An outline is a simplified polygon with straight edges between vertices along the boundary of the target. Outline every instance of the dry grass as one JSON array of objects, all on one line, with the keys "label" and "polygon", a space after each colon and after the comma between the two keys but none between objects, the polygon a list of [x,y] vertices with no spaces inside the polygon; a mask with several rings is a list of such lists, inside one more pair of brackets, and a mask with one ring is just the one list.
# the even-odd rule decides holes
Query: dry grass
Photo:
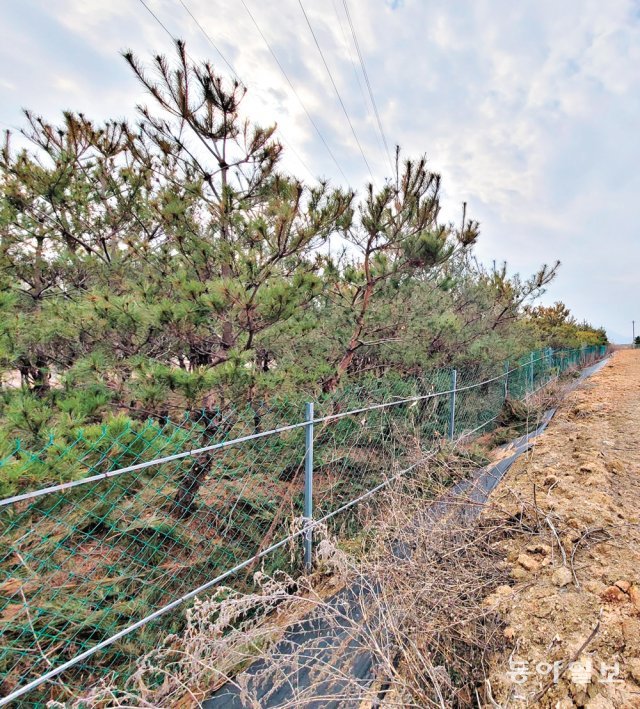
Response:
[{"label": "dry grass", "polygon": [[[402,478],[359,509],[363,530],[356,545],[351,541],[349,555],[332,540],[324,529],[316,531],[317,567],[312,575],[295,580],[283,574],[271,578],[257,574],[258,591],[247,595],[223,588],[210,598],[198,600],[187,613],[187,627],[181,635],[166,638],[163,646],[144,656],[123,690],[104,682],[64,705],[68,707],[158,707],[199,705],[207,694],[230,678],[245,706],[302,707],[313,701],[331,701],[352,706],[355,700],[369,706],[462,707],[475,705],[477,689],[483,686],[489,655],[503,646],[503,636],[498,618],[482,604],[484,598],[505,581],[506,573],[498,562],[496,544],[505,532],[500,524],[490,526],[460,512],[468,508],[467,498],[450,496],[450,481],[463,477],[470,464],[465,455],[448,456],[441,452],[409,477]],[[307,614],[322,631],[290,643],[284,627]],[[435,480],[445,480],[433,505],[425,506],[425,490],[433,497]],[[326,593],[331,586],[346,589],[333,600]],[[250,675],[240,670],[262,658]],[[325,648],[320,640],[334,638]]]},{"label": "dry grass", "polygon": [[[466,478],[486,452],[475,444],[466,453],[443,442],[423,464],[356,508],[358,536],[348,542],[336,543],[324,526],[315,530],[316,568],[310,576],[295,579],[282,573],[272,577],[256,573],[256,591],[245,594],[224,587],[208,598],[198,600],[186,613],[186,629],[179,635],[166,637],[162,646],[143,656],[124,687],[108,679],[63,705],[71,708],[197,706],[226,681],[247,707],[303,707],[318,701],[340,706],[397,707],[468,707],[494,704],[488,679],[491,656],[506,650],[503,622],[484,601],[497,588],[512,583],[501,551],[504,538],[529,530],[530,510],[522,510],[517,520],[505,514],[478,515],[473,485],[460,494],[451,494],[453,484]],[[510,437],[535,430],[542,411],[557,403],[563,387],[554,384],[504,413],[502,424]],[[302,637],[296,622],[306,616],[323,631]],[[486,437],[486,443],[496,443],[496,436]],[[299,554],[299,540],[291,553]],[[534,527],[543,524],[545,519],[536,519]],[[242,671],[253,662],[251,673]],[[343,588],[334,598],[331,592]]]}]

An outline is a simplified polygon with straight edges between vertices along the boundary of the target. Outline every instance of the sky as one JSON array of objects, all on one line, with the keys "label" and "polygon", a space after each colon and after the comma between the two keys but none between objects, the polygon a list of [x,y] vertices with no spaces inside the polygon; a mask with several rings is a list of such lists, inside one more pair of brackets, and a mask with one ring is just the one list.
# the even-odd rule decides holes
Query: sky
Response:
[{"label": "sky", "polygon": [[[379,185],[391,172],[345,12],[348,7],[388,146],[400,145],[406,157],[427,154],[430,168],[443,176],[443,219],[460,222],[462,201],[468,202],[468,215],[482,224],[476,253],[483,263],[507,261],[510,271],[528,276],[544,263],[563,262],[557,278],[541,302],[565,301],[576,317],[607,328],[611,341],[629,342],[633,319],[640,334],[640,221],[634,211],[640,199],[640,0],[301,0],[330,71],[329,76],[298,0],[143,0],[167,29],[162,28],[139,0],[0,0],[4,15],[0,31],[0,128],[24,126],[23,107],[56,121],[62,110],[81,111],[93,119],[136,118],[136,105],[150,102],[119,53],[129,48],[142,59],[173,52],[171,36],[184,39],[191,57],[210,60],[224,77],[234,71],[248,88],[244,106],[248,117],[263,125],[275,122],[285,147],[285,168],[304,178],[320,177],[361,190],[371,178]],[[370,169],[364,160],[332,84],[332,76]],[[284,71],[276,63],[265,38]]]}]

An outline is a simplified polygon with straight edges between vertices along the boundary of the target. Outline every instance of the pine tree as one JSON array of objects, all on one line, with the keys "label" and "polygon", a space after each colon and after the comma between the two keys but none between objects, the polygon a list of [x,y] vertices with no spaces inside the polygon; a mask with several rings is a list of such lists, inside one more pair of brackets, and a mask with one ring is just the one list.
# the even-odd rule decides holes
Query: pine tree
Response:
[{"label": "pine tree", "polygon": [[352,194],[330,188],[326,181],[310,187],[277,171],[283,146],[274,138],[275,127],[262,128],[240,118],[240,106],[246,90],[236,82],[226,85],[209,64],[195,65],[190,62],[183,43],[177,42],[177,64],[173,68],[164,57],[155,57],[154,68],[158,79],[152,79],[131,53],[124,56],[164,114],[157,117],[148,107],[140,107],[142,118],[139,135],[132,145],[139,160],[159,176],[164,187],[158,207],[166,238],[156,260],[173,303],[194,302],[191,312],[167,313],[169,328],[176,336],[171,339],[171,355],[191,367],[215,367],[253,350],[258,334],[308,305],[319,290],[317,250],[334,231],[344,230],[350,222]]},{"label": "pine tree", "polygon": [[426,156],[417,161],[407,160],[399,171],[399,148],[396,154],[396,173],[394,182],[389,182],[378,192],[369,184],[364,203],[360,206],[358,218],[346,235],[357,254],[343,271],[335,291],[349,317],[349,322],[346,326],[350,331],[346,345],[331,374],[323,383],[324,392],[334,390],[350,367],[357,352],[367,344],[365,336],[379,342],[383,338],[394,337],[393,324],[387,321],[381,327],[371,326],[376,297],[385,300],[395,297],[395,292],[402,283],[415,278],[423,280],[429,274],[436,274],[439,267],[451,259],[456,249],[456,243],[465,249],[475,242],[478,234],[476,223],[471,223],[461,232],[457,233],[439,222],[441,177],[428,170]]}]

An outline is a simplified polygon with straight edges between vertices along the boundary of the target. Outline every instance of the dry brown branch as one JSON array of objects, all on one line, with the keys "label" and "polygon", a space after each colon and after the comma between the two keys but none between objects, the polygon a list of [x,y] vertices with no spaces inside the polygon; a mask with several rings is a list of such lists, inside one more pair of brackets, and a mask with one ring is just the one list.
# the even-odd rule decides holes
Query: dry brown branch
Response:
[{"label": "dry brown branch", "polygon": [[[400,479],[356,509],[362,525],[362,547],[366,552],[361,559],[350,557],[337,547],[325,530],[319,530],[320,567],[315,577],[296,581],[282,574],[273,578],[257,575],[257,592],[242,594],[225,589],[207,599],[199,600],[188,612],[185,632],[165,639],[163,646],[141,658],[136,672],[120,691],[104,682],[67,706],[165,707],[180,699],[181,705],[196,704],[235,673],[234,685],[246,706],[261,706],[279,688],[288,688],[280,707],[300,707],[308,701],[367,701],[371,707],[470,707],[478,687],[483,695],[488,656],[505,643],[497,615],[482,602],[506,577],[506,572],[498,562],[497,540],[505,534],[505,526],[465,517],[478,504],[469,499],[473,489],[451,497],[444,485],[434,487],[434,480],[461,477],[470,464],[463,456],[443,457],[416,468],[413,475]],[[286,626],[306,611],[341,640],[325,652],[315,635],[291,648],[278,643]],[[351,601],[345,605],[330,601],[316,590],[330,572],[346,579]],[[350,661],[360,653],[367,654],[375,674],[363,684],[353,673]],[[261,657],[269,661],[250,676],[242,673],[242,668]],[[301,673],[310,678],[306,685],[296,682]],[[425,490],[434,502],[425,502]]]},{"label": "dry brown branch", "polygon": [[602,527],[598,527],[591,529],[587,529],[576,542],[572,550],[570,560],[570,567],[576,588],[580,589],[580,585],[576,573],[574,563],[576,554],[579,547],[587,538],[596,534],[600,533],[605,535],[605,539],[612,539],[611,535]]},{"label": "dry brown branch", "polygon": [[596,623],[596,624],[587,638],[567,662],[563,663],[558,675],[557,680],[553,678],[545,684],[545,685],[534,697],[533,701],[537,703],[553,685],[558,680],[564,675],[572,663],[576,662],[586,648],[593,640],[596,636],[600,628],[600,618]]}]

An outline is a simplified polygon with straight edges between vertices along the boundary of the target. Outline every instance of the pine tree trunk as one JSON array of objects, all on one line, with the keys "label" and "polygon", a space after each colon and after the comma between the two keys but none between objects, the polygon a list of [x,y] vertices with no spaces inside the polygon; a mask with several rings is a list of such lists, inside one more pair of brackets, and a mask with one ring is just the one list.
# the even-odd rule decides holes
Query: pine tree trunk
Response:
[{"label": "pine tree trunk", "polygon": [[[364,290],[360,310],[356,319],[356,323],[345,352],[336,367],[336,370],[333,375],[324,381],[322,388],[325,393],[333,392],[338,386],[343,376],[348,370],[357,351],[361,347],[360,339],[364,330],[365,320],[374,289],[374,283],[369,279],[367,284]],[[368,263],[365,263],[365,271],[368,275]]]},{"label": "pine tree trunk", "polygon": [[184,519],[190,517],[195,510],[195,499],[204,480],[210,469],[212,460],[211,456],[205,455],[195,459],[190,469],[181,480],[172,504],[171,511],[171,515],[179,519]]},{"label": "pine tree trunk", "polygon": [[[210,453],[202,453],[194,458],[192,466],[181,478],[169,512],[175,517],[181,519],[190,517],[196,509],[195,499],[207,475],[211,469],[214,456]],[[233,421],[229,419],[222,421],[219,412],[211,409],[203,411],[203,418],[206,422],[201,437],[200,443],[202,447],[210,445],[216,440],[220,440],[233,428]]]}]

